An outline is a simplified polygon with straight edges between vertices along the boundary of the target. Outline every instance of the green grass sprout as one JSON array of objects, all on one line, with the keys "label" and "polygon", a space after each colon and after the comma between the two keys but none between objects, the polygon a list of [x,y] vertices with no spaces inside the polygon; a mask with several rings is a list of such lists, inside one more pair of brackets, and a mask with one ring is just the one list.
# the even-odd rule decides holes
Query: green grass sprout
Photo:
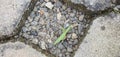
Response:
[{"label": "green grass sprout", "polygon": [[60,41],[64,40],[66,35],[68,32],[72,27],[72,25],[70,25],[70,27],[69,25],[67,29],[63,28],[62,27],[62,31],[63,33],[59,36],[61,37],[57,37],[59,38],[54,42],[54,45],[58,44]]}]

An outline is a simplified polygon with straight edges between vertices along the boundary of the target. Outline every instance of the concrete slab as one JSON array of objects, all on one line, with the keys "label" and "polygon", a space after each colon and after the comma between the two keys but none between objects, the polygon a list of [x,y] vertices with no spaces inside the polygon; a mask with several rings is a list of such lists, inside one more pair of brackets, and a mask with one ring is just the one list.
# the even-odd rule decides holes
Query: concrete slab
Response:
[{"label": "concrete slab", "polygon": [[10,36],[14,34],[14,32],[17,32],[15,31],[14,31],[18,25],[24,12],[25,12],[25,8],[26,10],[31,0],[0,0],[0,38],[2,38],[4,36]]},{"label": "concrete slab", "polygon": [[40,52],[36,51],[36,50],[29,46],[24,44],[25,43],[19,42],[14,42],[16,43],[7,42],[9,43],[1,44],[0,47],[0,57],[47,57],[45,55]]},{"label": "concrete slab", "polygon": [[[116,3],[116,0],[68,0],[75,4],[82,4],[89,10],[93,11],[97,11],[104,10],[108,8],[111,8],[116,5],[114,3]],[[114,1],[115,2],[113,2],[113,1]]]},{"label": "concrete slab", "polygon": [[112,13],[106,16],[102,16],[97,18],[93,21],[93,23],[90,28],[88,32],[88,33],[83,41],[79,47],[79,48],[76,52],[74,57],[120,57],[120,14],[116,14]]}]

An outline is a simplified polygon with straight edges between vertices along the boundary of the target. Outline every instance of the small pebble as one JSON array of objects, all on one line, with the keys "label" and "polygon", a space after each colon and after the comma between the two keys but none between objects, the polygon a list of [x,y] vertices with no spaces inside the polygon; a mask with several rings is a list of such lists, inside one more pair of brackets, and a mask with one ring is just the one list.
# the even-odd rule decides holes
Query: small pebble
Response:
[{"label": "small pebble", "polygon": [[60,11],[57,15],[57,19],[60,20],[61,18],[62,17]]},{"label": "small pebble", "polygon": [[71,25],[68,23],[67,22],[64,26],[64,28],[66,28]]},{"label": "small pebble", "polygon": [[29,15],[28,20],[30,22],[34,21],[33,20]]},{"label": "small pebble", "polygon": [[35,11],[37,11],[37,7],[35,5],[34,10]]},{"label": "small pebble", "polygon": [[79,20],[82,21],[83,21],[84,17],[84,15],[80,15],[82,16],[79,16]]},{"label": "small pebble", "polygon": [[59,56],[60,51],[61,53],[60,49],[56,49],[55,52],[56,50],[56,55]]},{"label": "small pebble", "polygon": [[61,53],[57,56],[59,57],[63,57]]},{"label": "small pebble", "polygon": [[83,27],[81,24],[78,24],[78,33],[81,34]]},{"label": "small pebble", "polygon": [[62,8],[64,11],[67,7],[63,5]]},{"label": "small pebble", "polygon": [[[25,27],[29,27],[30,25],[31,24],[27,23],[26,22]],[[27,20],[26,19],[26,21],[27,21]]]},{"label": "small pebble", "polygon": [[26,33],[22,33],[24,34],[22,36],[28,39],[29,37],[30,36]]},{"label": "small pebble", "polygon": [[64,53],[68,50],[64,49],[61,49],[63,50],[60,52]]},{"label": "small pebble", "polygon": [[46,43],[43,41],[42,40],[39,44],[40,47],[44,50],[46,50]]},{"label": "small pebble", "polygon": [[52,48],[53,46],[54,45],[50,43],[46,44],[48,45],[48,48]]},{"label": "small pebble", "polygon": [[37,23],[33,25],[38,25],[38,22],[40,18],[39,14],[38,17],[37,15],[34,19],[34,21]]},{"label": "small pebble", "polygon": [[35,31],[31,31],[30,34],[31,35],[37,36],[38,34],[38,32],[34,30]]},{"label": "small pebble", "polygon": [[66,18],[70,18],[69,17],[68,13],[66,16],[65,14]]},{"label": "small pebble", "polygon": [[49,15],[49,13],[48,12],[44,12],[45,17],[48,17]]},{"label": "small pebble", "polygon": [[44,14],[44,10],[40,10],[38,11],[42,16]]},{"label": "small pebble", "polygon": [[69,44],[73,44],[73,42],[72,41],[68,41]]},{"label": "small pebble", "polygon": [[78,39],[76,39],[73,41],[73,45],[77,44],[78,43]]},{"label": "small pebble", "polygon": [[39,0],[41,3],[45,1],[43,0]]},{"label": "small pebble", "polygon": [[47,8],[51,9],[55,6],[50,2],[47,2],[45,5]]},{"label": "small pebble", "polygon": [[61,44],[63,43],[59,43],[58,46],[59,49],[64,49],[65,47]]},{"label": "small pebble", "polygon": [[68,43],[67,42],[63,42],[64,47],[68,47]]},{"label": "small pebble", "polygon": [[70,13],[70,16],[73,17],[75,16],[75,13]]},{"label": "small pebble", "polygon": [[38,44],[38,39],[34,38],[36,39],[32,39],[32,43],[37,44]]},{"label": "small pebble", "polygon": [[72,34],[72,39],[74,39],[78,38],[77,34],[73,33]]},{"label": "small pebble", "polygon": [[27,32],[29,30],[25,27],[22,28],[23,33]]},{"label": "small pebble", "polygon": [[66,55],[66,57],[72,57],[70,55]]},{"label": "small pebble", "polygon": [[46,8],[41,8],[39,9],[45,11],[43,12],[48,12],[48,9]]},{"label": "small pebble", "polygon": [[67,38],[71,38],[71,34],[67,34]]},{"label": "small pebble", "polygon": [[38,24],[38,22],[34,21],[30,23],[32,24],[30,25],[34,26]]},{"label": "small pebble", "polygon": [[62,6],[62,3],[59,1],[57,1],[54,5],[58,8]]},{"label": "small pebble", "polygon": [[35,11],[31,12],[30,17],[33,18],[35,17],[35,12],[33,12]]},{"label": "small pebble", "polygon": [[50,0],[45,0],[47,2]]}]

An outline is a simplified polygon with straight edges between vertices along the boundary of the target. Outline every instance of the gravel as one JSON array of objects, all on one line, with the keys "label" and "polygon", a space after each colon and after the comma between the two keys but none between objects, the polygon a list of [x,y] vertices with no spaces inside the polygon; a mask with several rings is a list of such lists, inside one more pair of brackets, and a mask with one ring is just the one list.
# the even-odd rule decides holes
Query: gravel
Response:
[{"label": "gravel", "polygon": [[[28,41],[32,39],[32,43],[35,44],[37,44],[41,49],[46,50],[57,57],[71,57],[74,51],[78,49],[74,47],[78,44],[79,41],[77,40],[81,38],[77,35],[81,35],[83,27],[86,25],[82,23],[85,23],[84,18],[84,14],[82,14],[82,13],[71,8],[67,7],[59,1],[49,1],[47,2],[43,0],[39,0],[35,7],[34,8],[33,12],[30,15],[25,23],[25,25],[22,29],[21,33],[23,37],[27,39]],[[62,28],[66,28],[70,25],[76,25],[74,24],[78,24],[78,26],[74,27],[69,31],[64,40],[57,44],[58,45],[53,45],[53,44],[58,37],[62,34]],[[82,17],[79,17],[80,16]]]}]

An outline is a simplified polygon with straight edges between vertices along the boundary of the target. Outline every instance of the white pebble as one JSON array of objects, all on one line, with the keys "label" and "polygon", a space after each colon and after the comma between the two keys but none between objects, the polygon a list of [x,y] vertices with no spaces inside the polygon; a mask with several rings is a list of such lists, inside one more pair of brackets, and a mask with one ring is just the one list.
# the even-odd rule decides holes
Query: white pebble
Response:
[{"label": "white pebble", "polygon": [[77,38],[77,35],[74,33],[72,33],[72,37],[73,39]]},{"label": "white pebble", "polygon": [[82,16],[79,16],[79,20],[82,21],[83,21],[84,17],[84,15],[80,15]]},{"label": "white pebble", "polygon": [[61,19],[61,15],[60,11],[57,15],[57,19],[60,20]]},{"label": "white pebble", "polygon": [[48,2],[44,5],[50,9],[52,9],[54,5],[50,2]]}]

